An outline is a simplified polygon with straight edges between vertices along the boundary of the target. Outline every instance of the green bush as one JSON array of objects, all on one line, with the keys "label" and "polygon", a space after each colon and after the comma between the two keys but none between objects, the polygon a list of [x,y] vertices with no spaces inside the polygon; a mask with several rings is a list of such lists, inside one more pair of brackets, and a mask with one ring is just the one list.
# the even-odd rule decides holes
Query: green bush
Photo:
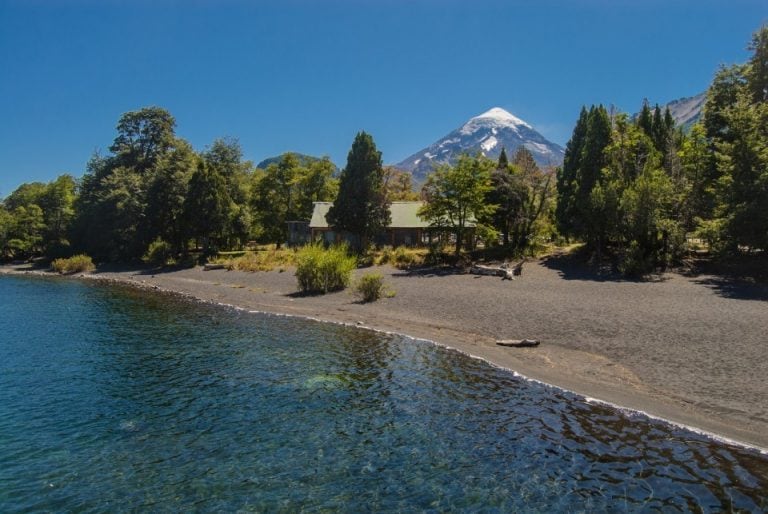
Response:
[{"label": "green bush", "polygon": [[365,273],[358,281],[355,285],[355,292],[361,297],[364,302],[372,302],[381,298],[384,293],[384,288],[383,277],[381,273]]},{"label": "green bush", "polygon": [[91,271],[95,269],[95,265],[90,257],[84,254],[80,254],[69,258],[62,258],[54,260],[51,264],[52,270],[61,274],[68,274]]},{"label": "green bush", "polygon": [[304,247],[297,252],[296,258],[297,264],[296,275],[300,291],[307,293],[324,293],[345,288],[349,285],[352,271],[356,268],[356,258],[349,255],[347,245],[334,246],[327,249],[316,243]]},{"label": "green bush", "polygon": [[166,265],[174,257],[171,244],[161,239],[155,239],[149,246],[146,252],[142,257],[142,259],[145,263],[160,266]]}]

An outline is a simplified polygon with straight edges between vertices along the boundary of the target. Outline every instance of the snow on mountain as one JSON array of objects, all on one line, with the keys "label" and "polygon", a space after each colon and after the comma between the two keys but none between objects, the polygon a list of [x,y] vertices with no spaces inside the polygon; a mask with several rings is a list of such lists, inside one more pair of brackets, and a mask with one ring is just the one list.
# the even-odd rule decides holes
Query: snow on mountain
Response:
[{"label": "snow on mountain", "polygon": [[426,148],[417,152],[394,166],[412,173],[416,181],[421,182],[436,166],[446,163],[454,164],[459,156],[465,153],[473,155],[479,152],[493,159],[498,158],[502,148],[506,149],[507,155],[511,159],[517,149],[523,145],[531,152],[538,163],[543,166],[558,165],[562,163],[564,152],[562,147],[547,140],[528,123],[499,107],[495,107],[472,118],[455,130]]}]

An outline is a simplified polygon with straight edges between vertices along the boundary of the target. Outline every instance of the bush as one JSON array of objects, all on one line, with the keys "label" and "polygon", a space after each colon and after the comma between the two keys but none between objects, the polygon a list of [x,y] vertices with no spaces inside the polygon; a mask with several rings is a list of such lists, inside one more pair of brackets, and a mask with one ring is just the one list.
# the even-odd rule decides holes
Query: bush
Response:
[{"label": "bush", "polygon": [[624,275],[628,277],[641,277],[654,269],[655,264],[653,259],[636,241],[632,241],[621,257],[620,261],[618,265],[618,270]]},{"label": "bush", "polygon": [[160,266],[166,265],[174,257],[171,244],[161,239],[155,239],[149,246],[146,252],[142,257],[142,261],[148,264]]},{"label": "bush", "polygon": [[355,292],[362,298],[363,302],[372,302],[381,298],[384,292],[384,288],[383,277],[381,273],[365,273],[358,281],[355,286]]},{"label": "bush", "polygon": [[62,258],[54,260],[51,264],[52,270],[61,274],[68,274],[91,271],[95,269],[95,265],[90,257],[84,254],[80,254],[69,258]]},{"label": "bush", "polygon": [[334,246],[327,249],[320,244],[315,243],[304,247],[297,252],[296,257],[297,264],[296,275],[300,291],[307,293],[324,293],[345,288],[349,285],[352,271],[356,268],[356,258],[349,255],[347,245]]}]

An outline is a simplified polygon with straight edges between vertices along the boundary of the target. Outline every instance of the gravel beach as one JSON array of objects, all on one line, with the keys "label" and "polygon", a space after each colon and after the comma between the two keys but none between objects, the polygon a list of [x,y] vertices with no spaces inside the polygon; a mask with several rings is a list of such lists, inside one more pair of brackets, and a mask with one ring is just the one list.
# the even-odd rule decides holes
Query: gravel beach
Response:
[{"label": "gravel beach", "polygon": [[[746,444],[768,449],[768,288],[706,275],[690,277],[670,272],[652,281],[640,282],[601,277],[573,264],[566,256],[527,262],[522,276],[513,281],[441,270],[402,271],[387,266],[356,270],[356,276],[371,270],[383,272],[386,284],[396,295],[363,305],[349,290],[321,296],[298,296],[293,270],[251,273],[197,268],[166,272],[138,270],[98,271],[88,277],[177,292],[200,299],[264,312],[281,313],[352,324],[427,339],[486,360],[529,377],[608,403],[636,410]],[[543,343],[537,348],[512,348],[495,345],[497,339],[539,339]],[[2,271],[20,273],[19,267],[3,267]]]}]

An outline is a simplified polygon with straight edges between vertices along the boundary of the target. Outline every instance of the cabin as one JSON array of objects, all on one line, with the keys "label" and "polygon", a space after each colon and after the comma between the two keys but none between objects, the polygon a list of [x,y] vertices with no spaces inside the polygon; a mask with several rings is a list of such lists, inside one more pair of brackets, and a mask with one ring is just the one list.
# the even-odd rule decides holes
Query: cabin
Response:
[{"label": "cabin", "polygon": [[[374,243],[378,245],[403,246],[422,246],[428,243],[432,232],[429,222],[419,216],[418,211],[424,204],[420,201],[397,201],[390,203],[391,223],[383,232],[375,237]],[[327,222],[326,216],[333,202],[315,202],[312,216],[309,226],[311,240],[321,240],[328,245],[347,239],[345,235],[334,231]]]}]

